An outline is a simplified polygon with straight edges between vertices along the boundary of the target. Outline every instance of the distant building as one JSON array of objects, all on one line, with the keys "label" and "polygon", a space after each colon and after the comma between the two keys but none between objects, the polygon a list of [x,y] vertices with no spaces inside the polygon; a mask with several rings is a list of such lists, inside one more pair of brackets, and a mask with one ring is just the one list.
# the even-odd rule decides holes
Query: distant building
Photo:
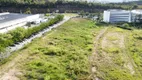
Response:
[{"label": "distant building", "polygon": [[23,26],[29,22],[35,21],[35,20],[39,19],[40,15],[38,14],[34,15],[28,14],[22,14],[12,13],[7,12],[3,13],[0,13],[0,33],[4,33],[9,31],[10,30],[17,28],[15,27],[19,27]]},{"label": "distant building", "polygon": [[119,10],[115,9],[117,10],[108,10],[104,11],[103,17],[103,21],[106,22],[114,23],[117,22],[130,22],[128,23],[134,22],[137,16],[138,15],[142,15],[142,10],[131,10],[133,11],[125,10]]}]

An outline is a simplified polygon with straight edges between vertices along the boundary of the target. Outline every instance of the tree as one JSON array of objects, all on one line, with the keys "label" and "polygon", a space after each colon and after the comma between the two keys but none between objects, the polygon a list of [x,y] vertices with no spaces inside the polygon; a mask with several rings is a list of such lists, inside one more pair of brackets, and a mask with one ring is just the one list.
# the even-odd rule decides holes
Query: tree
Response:
[{"label": "tree", "polygon": [[135,16],[137,17],[136,18],[139,23],[142,23],[142,15],[140,14]]},{"label": "tree", "polygon": [[84,15],[84,11],[83,10],[78,14],[81,15],[82,18]]},{"label": "tree", "polygon": [[31,14],[31,9],[29,8],[27,8],[25,12],[25,14]]},{"label": "tree", "polygon": [[138,7],[138,5],[136,3],[134,6],[133,4],[133,9],[137,9]]},{"label": "tree", "polygon": [[98,17],[97,20],[99,23],[102,19],[101,13],[98,13],[97,16]]}]

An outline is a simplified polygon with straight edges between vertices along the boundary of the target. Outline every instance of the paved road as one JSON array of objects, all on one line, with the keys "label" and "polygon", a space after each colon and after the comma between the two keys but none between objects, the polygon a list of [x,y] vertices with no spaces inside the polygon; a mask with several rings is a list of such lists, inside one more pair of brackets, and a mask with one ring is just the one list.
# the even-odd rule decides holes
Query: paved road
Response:
[{"label": "paved road", "polygon": [[70,19],[72,17],[67,17],[65,16],[63,21],[62,21],[47,28],[35,35],[34,35],[31,37],[27,39],[26,39],[23,41],[17,44],[14,45],[16,46],[10,47],[9,47],[5,50],[8,50],[4,53],[0,54],[0,58],[6,58],[10,56],[12,52],[16,51],[23,48],[25,45],[31,42],[32,42],[33,39],[40,37],[47,32],[51,31],[52,29],[57,27],[61,25]]}]

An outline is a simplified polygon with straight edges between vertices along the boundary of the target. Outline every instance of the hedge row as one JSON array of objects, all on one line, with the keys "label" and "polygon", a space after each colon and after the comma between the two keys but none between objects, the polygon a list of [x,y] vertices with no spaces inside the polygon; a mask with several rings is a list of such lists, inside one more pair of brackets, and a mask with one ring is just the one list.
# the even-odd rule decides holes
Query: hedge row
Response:
[{"label": "hedge row", "polygon": [[38,33],[38,32],[43,30],[43,29],[47,28],[52,25],[57,23],[62,20],[63,20],[64,15],[63,17],[63,15],[57,15],[55,18],[50,20],[50,21],[43,23],[38,26],[31,28],[25,29],[21,27],[18,28],[14,30],[10,31],[9,32],[4,34],[0,34],[0,52],[3,52],[4,51],[6,47],[11,46],[18,42],[22,41],[27,38],[28,38],[34,34]]},{"label": "hedge row", "polygon": [[117,27],[128,30],[133,30],[131,26],[127,23],[125,23],[117,25]]}]

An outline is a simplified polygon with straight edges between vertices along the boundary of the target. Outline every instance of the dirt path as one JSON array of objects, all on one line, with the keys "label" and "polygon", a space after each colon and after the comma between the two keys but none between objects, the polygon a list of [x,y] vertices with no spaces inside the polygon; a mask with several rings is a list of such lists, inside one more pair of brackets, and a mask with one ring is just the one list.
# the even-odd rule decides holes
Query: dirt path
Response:
[{"label": "dirt path", "polygon": [[12,60],[5,64],[1,66],[0,67],[0,80],[19,80],[19,78],[17,76],[21,75],[22,73],[18,70],[17,65],[18,67],[19,63],[23,62],[29,55],[30,54],[25,54],[19,53],[18,56],[17,56]]},{"label": "dirt path", "polygon": [[[116,56],[119,56],[122,61],[124,61],[124,67],[128,69],[129,69],[130,73],[133,74],[135,73],[134,66],[133,62],[130,57],[127,53],[126,51],[125,40],[125,35],[118,32],[108,32],[103,38],[101,42],[101,46],[104,51],[101,52],[105,53],[102,55],[104,55],[106,60],[110,62],[110,64],[115,63],[114,61],[115,61]],[[110,52],[106,52],[105,49],[114,49],[112,48],[116,49],[115,48],[119,50],[118,54],[120,55],[115,55],[113,60],[112,57],[111,58],[110,53],[113,54]]]},{"label": "dirt path", "polygon": [[127,70],[131,75],[134,75],[136,71],[135,68],[136,67],[134,61],[133,62],[132,58],[126,50],[125,37],[126,37],[125,33],[117,32],[117,28],[111,28],[111,27],[109,28],[107,27],[105,28],[99,32],[99,33],[96,38],[94,42],[94,50],[91,57],[90,58],[90,62],[91,66],[90,70],[91,72],[91,76],[90,76],[92,80],[102,80],[100,79],[95,75],[106,75],[101,73],[103,72],[98,71],[102,69],[104,70],[108,70],[109,73],[109,69],[105,69],[106,67],[110,67],[120,69],[120,71],[123,67],[123,70]]},{"label": "dirt path", "polygon": [[97,36],[94,42],[94,50],[90,58],[91,70],[90,68],[91,72],[91,77],[90,75],[91,79],[95,80],[99,80],[99,77],[98,79],[96,75],[95,75],[97,72],[97,68],[94,64],[95,62],[93,61],[96,61],[98,53],[98,48],[100,39],[102,38],[106,31],[107,31],[108,27],[107,27],[103,29],[102,29]]}]

